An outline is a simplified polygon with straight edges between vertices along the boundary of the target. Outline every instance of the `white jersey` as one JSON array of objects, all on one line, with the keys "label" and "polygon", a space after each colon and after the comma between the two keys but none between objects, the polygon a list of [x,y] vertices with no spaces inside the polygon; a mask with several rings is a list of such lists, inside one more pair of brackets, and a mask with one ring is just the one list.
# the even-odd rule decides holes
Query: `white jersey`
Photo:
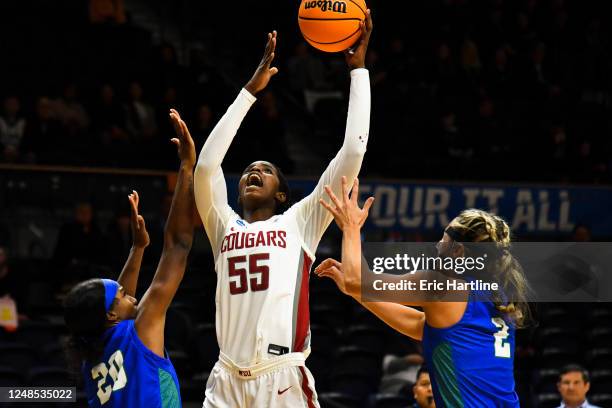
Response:
[{"label": "white jersey", "polygon": [[250,93],[243,89],[208,138],[199,157],[194,179],[196,204],[214,253],[217,276],[216,305],[216,320],[217,338],[221,352],[238,365],[251,366],[280,355],[307,350],[310,344],[308,295],[309,275],[318,243],[333,218],[319,203],[319,199],[325,197],[324,186],[329,185],[336,194],[341,194],[341,176],[346,176],[350,183],[358,175],[367,145],[370,111],[370,91],[368,70],[363,69],[351,70],[351,86],[347,127],[343,146],[324,172],[314,191],[281,215],[250,224],[240,218],[228,204],[226,184],[221,168],[221,163],[242,121],[255,99]]}]

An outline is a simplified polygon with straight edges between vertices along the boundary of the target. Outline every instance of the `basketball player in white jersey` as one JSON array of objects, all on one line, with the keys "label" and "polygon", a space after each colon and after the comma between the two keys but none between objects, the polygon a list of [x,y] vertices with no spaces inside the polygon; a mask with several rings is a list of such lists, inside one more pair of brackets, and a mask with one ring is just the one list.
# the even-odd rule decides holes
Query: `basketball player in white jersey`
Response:
[{"label": "basketball player in white jersey", "polygon": [[313,192],[288,209],[289,191],[286,181],[279,168],[269,162],[257,161],[247,167],[239,182],[239,201],[241,213],[237,213],[228,205],[226,186],[221,163],[242,121],[256,99],[255,95],[266,87],[270,79],[279,71],[271,66],[276,44],[276,32],[270,33],[263,58],[255,73],[211,133],[202,150],[197,163],[194,180],[196,204],[213,249],[217,276],[216,303],[216,326],[220,356],[209,377],[203,406],[216,408],[237,407],[319,407],[312,377],[304,362],[310,351],[308,288],[310,270],[319,241],[332,220],[332,216],[319,204],[326,184],[340,194],[342,175],[352,181],[359,173],[368,138],[370,110],[370,93],[369,74],[365,67],[365,57],[373,22],[368,10],[366,22],[361,25],[362,37],[351,52],[345,52],[351,78],[350,98],[345,138],[341,149],[326,169]]}]

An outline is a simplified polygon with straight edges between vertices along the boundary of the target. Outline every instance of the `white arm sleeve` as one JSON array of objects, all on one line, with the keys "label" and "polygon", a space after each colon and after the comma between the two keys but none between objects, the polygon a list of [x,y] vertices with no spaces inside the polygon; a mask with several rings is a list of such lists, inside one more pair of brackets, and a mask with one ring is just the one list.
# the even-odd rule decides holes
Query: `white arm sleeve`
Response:
[{"label": "white arm sleeve", "polygon": [[194,175],[194,189],[196,205],[212,247],[216,259],[219,250],[219,246],[224,236],[226,224],[234,213],[227,201],[227,191],[225,179],[221,168],[221,164],[241,123],[256,99],[256,98],[243,88],[238,96],[217,124],[206,141],[199,156]]},{"label": "white arm sleeve", "polygon": [[304,243],[313,255],[323,234],[333,219],[332,215],[320,205],[319,199],[324,198],[329,201],[323,187],[328,184],[338,197],[341,193],[341,177],[346,176],[350,186],[359,173],[367,145],[370,120],[370,109],[371,101],[369,75],[368,69],[356,69],[351,71],[351,83],[349,104],[346,129],[344,141],[340,150],[325,170],[313,192],[294,206],[291,210],[296,212],[299,227],[303,235]]}]

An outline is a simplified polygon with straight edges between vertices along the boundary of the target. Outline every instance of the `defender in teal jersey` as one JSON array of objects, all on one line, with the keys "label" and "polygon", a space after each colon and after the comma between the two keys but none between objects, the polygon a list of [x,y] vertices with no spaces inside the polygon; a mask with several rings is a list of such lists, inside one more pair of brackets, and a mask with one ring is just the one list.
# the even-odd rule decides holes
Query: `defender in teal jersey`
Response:
[{"label": "defender in teal jersey", "polygon": [[196,158],[194,145],[186,126],[176,111],[171,110],[170,117],[174,125],[177,137],[171,140],[177,147],[181,162],[170,212],[165,226],[163,251],[153,280],[139,304],[134,297],[143,253],[149,242],[144,220],[138,213],[139,196],[135,191],[129,196],[132,212],[131,220],[134,243],[128,259],[117,281],[105,279],[94,279],[77,284],[67,296],[64,302],[66,323],[71,333],[70,350],[75,364],[83,375],[89,407],[166,408],[181,408],[181,403],[178,378],[164,347],[164,332],[166,312],[182,280],[192,243],[195,211],[193,192],[193,172]]},{"label": "defender in teal jersey", "polygon": [[[341,291],[353,297],[393,328],[408,336],[423,342],[425,360],[430,373],[436,407],[460,408],[501,407],[520,407],[513,376],[514,339],[515,327],[522,324],[529,312],[525,300],[527,285],[521,267],[510,253],[510,231],[508,225],[498,216],[479,210],[465,210],[450,223],[438,245],[439,255],[443,258],[457,258],[465,256],[468,243],[487,242],[494,246],[496,253],[492,267],[504,291],[513,293],[514,302],[505,301],[502,296],[475,290],[459,292],[459,297],[451,302],[407,300],[401,303],[379,302],[363,302],[361,298],[361,251],[360,230],[366,220],[373,198],[368,199],[362,209],[357,205],[358,181],[354,184],[351,198],[345,180],[343,180],[343,196],[340,200],[328,189],[332,204],[320,201],[334,216],[336,222],[343,232],[342,263],[332,259],[326,260],[314,270],[318,275],[333,279]],[[395,277],[398,282],[410,280],[418,284],[429,272],[419,272]],[[458,282],[471,281],[451,273],[449,279]],[[422,312],[407,306],[420,306]]]}]

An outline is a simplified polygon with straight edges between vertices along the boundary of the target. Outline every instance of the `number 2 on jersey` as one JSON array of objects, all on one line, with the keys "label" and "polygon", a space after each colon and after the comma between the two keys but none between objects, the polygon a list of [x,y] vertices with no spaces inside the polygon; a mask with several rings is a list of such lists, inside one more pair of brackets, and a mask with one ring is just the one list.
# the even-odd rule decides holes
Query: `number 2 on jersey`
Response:
[{"label": "number 2 on jersey", "polygon": [[508,338],[509,334],[508,332],[509,328],[505,321],[501,318],[497,317],[491,319],[493,324],[500,330],[494,333],[494,339],[495,357],[510,358],[511,356],[511,352],[510,343],[504,341]]},{"label": "number 2 on jersey", "polygon": [[[123,365],[123,356],[121,350],[118,350],[110,356],[107,368],[107,364],[103,362],[92,368],[91,373],[93,379],[98,381],[98,388],[97,395],[102,406],[109,401],[112,392],[124,388],[127,382],[127,377]],[[106,381],[109,374],[113,382],[113,385],[106,385]]]},{"label": "number 2 on jersey", "polygon": [[[246,293],[249,289],[254,292],[267,290],[269,286],[269,266],[264,264],[259,263],[259,261],[269,260],[269,253],[258,253],[247,256],[238,256],[228,258],[229,273],[230,279],[230,293],[234,295]],[[240,265],[247,263],[248,257],[248,270]],[[247,280],[247,273],[251,277]],[[238,278],[234,280],[230,278]]]}]

